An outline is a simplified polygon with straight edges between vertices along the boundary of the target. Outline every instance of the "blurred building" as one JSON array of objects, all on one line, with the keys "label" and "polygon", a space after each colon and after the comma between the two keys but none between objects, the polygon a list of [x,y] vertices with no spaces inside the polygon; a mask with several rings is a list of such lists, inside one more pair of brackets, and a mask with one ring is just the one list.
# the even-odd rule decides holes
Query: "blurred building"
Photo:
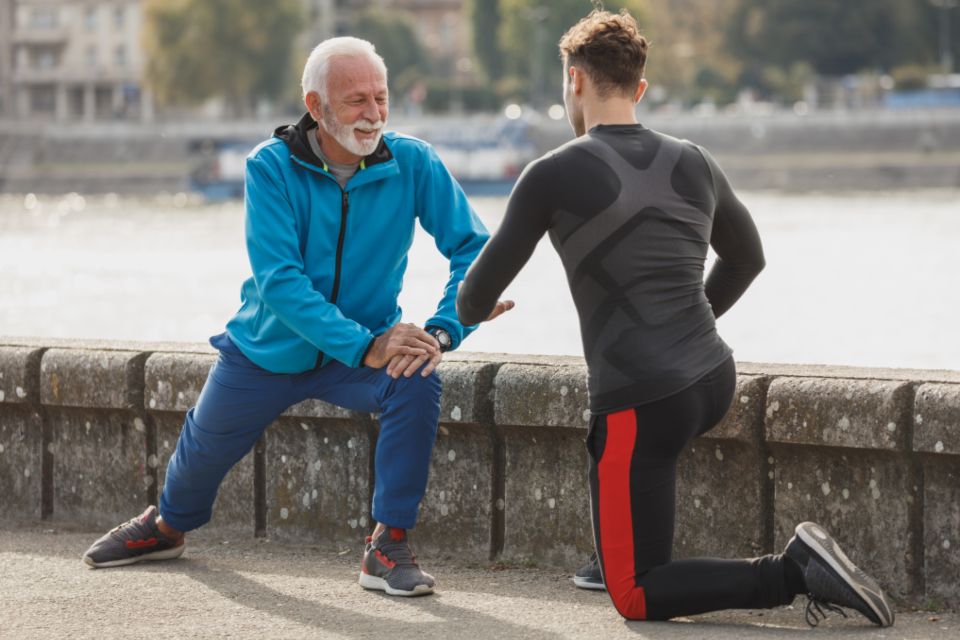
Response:
[{"label": "blurred building", "polygon": [[13,0],[0,0],[0,117],[12,115],[12,88],[11,84],[12,64],[12,42]]},{"label": "blurred building", "polygon": [[59,121],[85,120],[148,119],[152,118],[152,103],[142,84],[143,56],[140,40],[142,17],[140,0],[0,0],[9,24],[0,19],[0,39],[10,51],[10,75],[3,92],[13,104],[5,104],[6,114],[21,118],[55,119]]}]

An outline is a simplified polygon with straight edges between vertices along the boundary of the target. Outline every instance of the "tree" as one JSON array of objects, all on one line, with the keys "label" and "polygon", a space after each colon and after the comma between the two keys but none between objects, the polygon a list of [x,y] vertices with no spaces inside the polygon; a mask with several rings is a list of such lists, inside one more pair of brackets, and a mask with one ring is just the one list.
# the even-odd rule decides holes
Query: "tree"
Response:
[{"label": "tree", "polygon": [[395,10],[378,9],[361,12],[354,16],[351,22],[351,35],[373,42],[379,55],[384,58],[388,67],[388,81],[392,92],[402,94],[415,82],[428,73],[428,57],[418,37],[416,29],[408,13]]},{"label": "tree", "polygon": [[[559,85],[561,74],[557,44],[564,33],[594,8],[594,2],[588,0],[499,0],[502,19],[498,33],[498,41],[507,63],[503,85],[518,88],[527,88],[527,96],[515,96],[526,97],[533,103],[541,106],[546,102],[554,102],[560,99]],[[642,22],[645,4],[643,0],[618,0],[604,3],[606,9],[616,12],[624,7]]]},{"label": "tree", "polygon": [[468,0],[468,10],[472,25],[472,37],[474,52],[487,78],[496,79],[501,77],[503,70],[503,55],[498,42],[497,35],[502,20],[501,15],[500,0]]},{"label": "tree", "polygon": [[740,0],[647,0],[649,20],[640,26],[651,42],[646,76],[651,86],[646,102],[658,95],[669,101],[691,103],[708,100],[718,103],[728,103],[736,98],[736,82],[740,72],[740,62],[730,53],[723,26],[727,24],[731,13]]},{"label": "tree", "polygon": [[256,0],[146,0],[144,8],[143,40],[146,58],[145,79],[159,103],[168,105],[197,104],[215,97],[223,98],[228,114],[243,116],[252,113],[259,98],[274,100],[285,95],[284,89],[289,81],[290,58],[295,37],[301,28],[300,3],[296,0],[277,0],[267,3]]},{"label": "tree", "polygon": [[898,64],[930,58],[930,49],[922,30],[919,4],[892,0],[744,0],[732,16],[729,32],[731,45],[746,65],[775,65],[785,69],[797,62],[806,62],[822,75],[844,75],[867,69],[888,70]]}]

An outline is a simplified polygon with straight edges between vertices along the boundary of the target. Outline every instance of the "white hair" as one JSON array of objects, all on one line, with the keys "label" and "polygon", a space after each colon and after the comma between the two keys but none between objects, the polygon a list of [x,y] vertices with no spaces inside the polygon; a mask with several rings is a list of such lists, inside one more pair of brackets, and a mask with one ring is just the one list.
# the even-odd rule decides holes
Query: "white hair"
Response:
[{"label": "white hair", "polygon": [[366,56],[380,68],[386,79],[387,73],[387,68],[381,56],[376,53],[375,47],[371,42],[353,37],[346,36],[330,38],[322,42],[314,48],[308,58],[304,68],[301,85],[304,97],[311,91],[317,91],[325,103],[327,99],[327,79],[330,63],[333,58],[339,56],[347,57],[358,56]]}]

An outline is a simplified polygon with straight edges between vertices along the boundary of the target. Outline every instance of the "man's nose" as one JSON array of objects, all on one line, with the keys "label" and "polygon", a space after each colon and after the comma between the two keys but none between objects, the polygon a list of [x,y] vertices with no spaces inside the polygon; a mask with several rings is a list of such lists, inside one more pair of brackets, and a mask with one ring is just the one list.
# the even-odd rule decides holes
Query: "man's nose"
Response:
[{"label": "man's nose", "polygon": [[372,99],[365,102],[361,116],[365,119],[371,122],[378,122],[380,119],[380,112],[376,100]]}]

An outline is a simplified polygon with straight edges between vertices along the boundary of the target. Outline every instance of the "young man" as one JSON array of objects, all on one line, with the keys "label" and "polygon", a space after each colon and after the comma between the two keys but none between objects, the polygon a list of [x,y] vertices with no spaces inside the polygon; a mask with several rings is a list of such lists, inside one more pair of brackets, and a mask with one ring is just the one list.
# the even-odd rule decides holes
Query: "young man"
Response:
[{"label": "young man", "polygon": [[[253,446],[265,429],[288,407],[310,397],[359,411],[380,413],[372,513],[378,525],[367,541],[360,577],[361,586],[403,596],[432,593],[435,580],[419,568],[407,542],[406,530],[413,527],[425,488],[439,416],[440,381],[434,371],[445,351],[456,348],[470,331],[456,319],[455,288],[489,236],[461,190],[430,146],[416,139],[382,131],[388,115],[387,69],[371,43],[353,38],[334,38],[317,45],[305,65],[302,84],[307,114],[295,125],[283,126],[248,156],[246,177],[246,240],[253,275],[242,285],[242,307],[212,343],[221,352],[193,409],[189,411],[167,471],[158,513],[154,507],[103,536],[82,557],[93,568],[178,557],[184,551],[184,533],[207,523],[222,478]],[[417,220],[435,239],[437,247],[450,262],[450,277],[436,312],[422,328],[401,322],[397,300]],[[510,306],[501,303],[491,318]]]},{"label": "young man", "polygon": [[[617,610],[626,618],[657,620],[727,608],[766,608],[790,603],[797,594],[809,593],[808,622],[824,608],[852,607],[880,626],[894,623],[891,605],[875,581],[853,566],[822,527],[803,522],[783,554],[746,560],[698,559],[671,561],[675,513],[676,463],[683,446],[717,424],[730,406],[737,378],[731,349],[717,335],[714,321],[734,304],[765,264],[756,227],[714,160],[701,147],[646,129],[635,119],[635,107],[648,85],[642,77],[648,45],[631,15],[596,11],[569,30],[561,41],[566,112],[577,138],[528,166],[510,197],[503,223],[468,273],[457,300],[460,320],[467,325],[481,321],[494,309],[497,299],[529,258],[542,234],[548,233],[563,262],[578,313],[589,376],[591,420],[587,439],[594,537],[603,581]],[[704,284],[703,271],[709,245],[719,257]]]}]

